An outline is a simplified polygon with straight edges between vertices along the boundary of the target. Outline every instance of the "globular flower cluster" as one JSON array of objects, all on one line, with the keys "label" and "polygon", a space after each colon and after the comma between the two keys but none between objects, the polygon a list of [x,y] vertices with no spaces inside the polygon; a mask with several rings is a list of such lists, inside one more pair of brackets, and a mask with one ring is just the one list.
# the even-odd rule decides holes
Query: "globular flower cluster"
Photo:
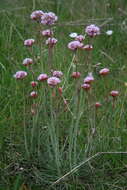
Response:
[{"label": "globular flower cluster", "polygon": [[94,81],[94,77],[93,77],[92,73],[89,73],[87,77],[84,78],[84,83],[90,84]]},{"label": "globular flower cluster", "polygon": [[76,78],[74,79],[79,78],[80,78],[81,74],[81,73],[77,71],[78,72],[73,72],[71,76],[73,77],[71,78]]},{"label": "globular flower cluster", "polygon": [[96,108],[98,108],[102,106],[103,105],[99,102],[96,102],[95,105]]},{"label": "globular flower cluster", "polygon": [[47,12],[49,13],[44,13],[41,18],[41,24],[46,25],[53,25],[58,19],[58,17],[52,12]]},{"label": "globular flower cluster", "polygon": [[48,75],[43,73],[39,75],[37,79],[39,81],[44,81],[48,79]]},{"label": "globular flower cluster", "polygon": [[42,16],[43,16],[44,12],[40,10],[35,10],[37,11],[32,12],[31,16],[30,16],[32,20],[40,21]]},{"label": "globular flower cluster", "polygon": [[39,83],[35,81],[31,81],[31,85],[32,87],[36,87],[38,84]]},{"label": "globular flower cluster", "polygon": [[85,83],[81,85],[82,88],[86,90],[89,90],[91,88],[90,84]]},{"label": "globular flower cluster", "polygon": [[54,87],[60,83],[62,81],[57,77],[50,77],[50,79],[49,77],[47,81],[48,85],[50,85],[52,87]]},{"label": "globular flower cluster", "polygon": [[23,65],[26,66],[32,65],[33,64],[33,60],[30,58],[25,58],[23,61]]},{"label": "globular flower cluster", "polygon": [[49,29],[48,29],[41,31],[42,36],[49,37],[51,37],[53,35],[53,31]]},{"label": "globular flower cluster", "polygon": [[31,16],[30,16],[32,20],[35,20],[40,22],[41,24],[46,25],[53,25],[58,19],[58,17],[54,14],[56,13],[50,12],[46,12],[46,13],[40,10],[35,10],[37,11],[32,12]]},{"label": "globular flower cluster", "polygon": [[73,41],[72,41],[68,44],[68,48],[74,51],[74,50],[81,49],[84,45],[84,44],[77,40]]},{"label": "globular flower cluster", "polygon": [[35,43],[35,40],[33,39],[28,39],[24,41],[24,45],[30,47]]},{"label": "globular flower cluster", "polygon": [[110,92],[110,95],[113,97],[117,97],[119,95],[119,91],[114,90]]},{"label": "globular flower cluster", "polygon": [[81,42],[86,38],[82,35],[78,35],[75,37],[75,41],[76,40],[80,42]]},{"label": "globular flower cluster", "polygon": [[93,24],[92,24],[88,26],[87,26],[85,30],[85,31],[87,34],[88,35],[91,37],[94,37],[100,34],[100,28],[97,26]]},{"label": "globular flower cluster", "polygon": [[64,74],[60,71],[53,71],[52,75],[54,76],[52,77],[56,77],[61,78],[63,75]]},{"label": "globular flower cluster", "polygon": [[105,69],[101,69],[99,72],[100,75],[105,76],[109,74],[110,70],[107,68],[103,68]]},{"label": "globular flower cluster", "polygon": [[36,91],[32,91],[30,94],[30,97],[35,98],[37,98],[38,94]]},{"label": "globular flower cluster", "polygon": [[52,47],[56,44],[58,40],[55,38],[48,38],[46,41],[46,45],[50,45],[48,46]]},{"label": "globular flower cluster", "polygon": [[23,79],[27,76],[27,72],[23,71],[17,71],[13,76],[15,77],[13,78],[19,79]]}]

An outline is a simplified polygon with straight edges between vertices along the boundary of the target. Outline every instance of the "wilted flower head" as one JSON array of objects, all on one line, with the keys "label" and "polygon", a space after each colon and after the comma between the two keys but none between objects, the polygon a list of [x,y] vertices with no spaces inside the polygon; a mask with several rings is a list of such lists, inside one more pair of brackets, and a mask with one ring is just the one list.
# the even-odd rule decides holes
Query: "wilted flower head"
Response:
[{"label": "wilted flower head", "polygon": [[32,91],[30,94],[30,97],[35,98],[39,95],[38,94],[36,91]]},{"label": "wilted flower head", "polygon": [[71,33],[68,35],[72,38],[75,38],[79,35],[76,33]]},{"label": "wilted flower head", "polygon": [[23,71],[18,71],[13,75],[14,77],[14,78],[18,79],[22,79],[26,77],[27,76],[27,72]]},{"label": "wilted flower head", "polygon": [[48,29],[41,31],[42,36],[44,36],[49,37],[53,35],[53,31],[49,29]]},{"label": "wilted flower head", "polygon": [[47,74],[43,74],[43,73],[39,75],[37,79],[39,81],[44,81],[48,79],[48,78]]},{"label": "wilted flower head", "polygon": [[26,66],[33,64],[33,60],[30,58],[25,58],[23,61],[23,65]]},{"label": "wilted flower head", "polygon": [[59,78],[55,77],[50,77],[49,79],[48,77],[47,83],[51,86],[53,87],[60,83],[61,81]]},{"label": "wilted flower head", "polygon": [[40,10],[35,10],[37,11],[33,11],[30,17],[31,17],[32,20],[35,20],[40,21],[42,16],[44,13],[44,12]]},{"label": "wilted flower head", "polygon": [[101,69],[99,72],[99,74],[104,76],[108,74],[109,74],[110,70],[107,68],[103,68],[105,69]]},{"label": "wilted flower head", "polygon": [[49,13],[44,13],[41,18],[41,23],[44,25],[53,25],[58,19],[58,17],[52,12],[47,12]]},{"label": "wilted flower head", "polygon": [[113,97],[115,97],[119,95],[119,91],[116,91],[114,90],[110,92],[110,95]]},{"label": "wilted flower head", "polygon": [[84,44],[83,49],[89,51],[93,49],[93,46],[89,44],[85,45]]},{"label": "wilted flower head", "polygon": [[35,81],[31,81],[31,85],[32,87],[36,87],[38,84],[39,83]]},{"label": "wilted flower head", "polygon": [[77,35],[75,39],[76,40],[81,42],[86,38],[82,35]]},{"label": "wilted flower head", "polygon": [[59,78],[63,76],[63,73],[60,71],[53,71],[53,75],[54,77],[58,77]]},{"label": "wilted flower head", "polygon": [[83,47],[83,43],[80,42],[76,40],[75,41],[71,41],[68,45],[68,48],[72,50],[82,49],[81,48]]},{"label": "wilted flower head", "polygon": [[30,47],[35,43],[35,40],[33,39],[28,39],[24,41],[24,45]]},{"label": "wilted flower head", "polygon": [[113,34],[113,31],[112,30],[108,30],[107,32],[106,30],[106,34],[109,36]]},{"label": "wilted flower head", "polygon": [[55,38],[48,38],[46,41],[46,45],[50,45],[48,46],[52,47],[56,44],[58,40]]},{"label": "wilted flower head", "polygon": [[87,26],[85,30],[86,33],[91,37],[92,37],[96,36],[100,34],[100,28],[97,26],[93,24],[92,24],[88,26]]},{"label": "wilted flower head", "polygon": [[93,77],[92,73],[89,73],[87,77],[84,79],[84,83],[88,83],[89,84],[94,81],[94,77]]},{"label": "wilted flower head", "polygon": [[91,84],[85,83],[80,86],[85,90],[89,90],[91,86],[89,85]]},{"label": "wilted flower head", "polygon": [[74,78],[80,78],[81,74],[80,72],[73,72],[71,76]]}]

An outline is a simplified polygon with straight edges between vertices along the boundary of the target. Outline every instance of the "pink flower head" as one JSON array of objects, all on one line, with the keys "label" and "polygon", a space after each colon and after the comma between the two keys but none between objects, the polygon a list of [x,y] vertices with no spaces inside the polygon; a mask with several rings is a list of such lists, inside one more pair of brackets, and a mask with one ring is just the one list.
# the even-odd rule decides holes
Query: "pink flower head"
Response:
[{"label": "pink flower head", "polygon": [[38,84],[39,83],[35,81],[31,81],[31,85],[32,87],[36,87]]},{"label": "pink flower head", "polygon": [[85,45],[84,45],[83,49],[89,51],[93,49],[93,46],[89,44]]},{"label": "pink flower head", "polygon": [[46,45],[50,45],[48,46],[52,47],[56,44],[58,40],[54,38],[48,38],[46,41]]},{"label": "pink flower head", "polygon": [[32,91],[30,94],[30,97],[35,98],[39,95],[38,94],[36,91]]},{"label": "pink flower head", "polygon": [[90,85],[90,84],[85,83],[80,86],[85,90],[89,90],[91,86]]},{"label": "pink flower head", "polygon": [[49,29],[47,29],[42,31],[41,32],[42,36],[51,37],[53,35],[53,31]]},{"label": "pink flower head", "polygon": [[59,78],[55,77],[50,77],[49,79],[48,77],[47,83],[51,86],[53,87],[60,83],[61,81]]},{"label": "pink flower head", "polygon": [[31,17],[32,20],[35,20],[40,21],[42,16],[44,15],[44,12],[40,10],[35,10],[37,11],[33,11],[30,17]]},{"label": "pink flower head", "polygon": [[75,40],[81,42],[86,38],[82,35],[77,35],[79,36],[76,36]]},{"label": "pink flower head", "polygon": [[27,76],[27,72],[23,71],[18,71],[13,75],[14,77],[14,78],[18,79],[22,79],[26,77]]},{"label": "pink flower head", "polygon": [[58,77],[59,78],[63,76],[63,73],[60,71],[53,71],[53,77]]},{"label": "pink flower head", "polygon": [[24,45],[30,47],[35,43],[35,40],[33,39],[28,39],[24,41]]},{"label": "pink flower head", "polygon": [[91,37],[92,37],[96,36],[100,34],[100,28],[97,26],[93,24],[92,24],[88,26],[87,26],[85,30],[86,33]]},{"label": "pink flower head", "polygon": [[99,72],[99,74],[104,76],[108,74],[109,74],[110,70],[107,68],[103,68],[105,69],[101,69]]},{"label": "pink flower head", "polygon": [[82,49],[81,48],[83,47],[83,43],[80,42],[76,40],[75,41],[71,41],[68,45],[68,48],[72,50]]},{"label": "pink flower head", "polygon": [[96,108],[98,108],[102,106],[103,105],[99,102],[96,102],[95,105]]},{"label": "pink flower head", "polygon": [[58,19],[58,17],[52,12],[47,12],[49,13],[44,13],[41,18],[41,23],[44,25],[53,25]]},{"label": "pink flower head", "polygon": [[119,95],[119,91],[116,91],[114,90],[110,92],[110,95],[113,97],[115,97]]},{"label": "pink flower head", "polygon": [[84,83],[92,84],[90,83],[94,81],[94,78],[92,74],[93,73],[89,73],[87,77],[84,79]]},{"label": "pink flower head", "polygon": [[33,64],[33,60],[30,58],[25,58],[23,61],[23,65],[26,66]]},{"label": "pink flower head", "polygon": [[73,77],[71,78],[80,78],[81,74],[80,72],[73,72],[71,76]]},{"label": "pink flower head", "polygon": [[43,74],[43,73],[39,75],[37,79],[39,81],[44,81],[48,79],[48,78],[47,74]]}]

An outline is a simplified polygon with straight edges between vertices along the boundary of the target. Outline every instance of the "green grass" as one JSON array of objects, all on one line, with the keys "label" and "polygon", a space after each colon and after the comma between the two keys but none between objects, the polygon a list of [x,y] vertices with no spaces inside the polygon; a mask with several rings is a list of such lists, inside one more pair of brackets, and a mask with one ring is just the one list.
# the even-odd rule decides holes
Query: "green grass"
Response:
[{"label": "green grass", "polygon": [[[125,86],[127,69],[126,61],[127,55],[126,51],[127,47],[126,40],[126,34],[127,4],[126,0],[99,0],[101,1],[93,0],[88,1],[64,0],[33,0],[13,1],[6,0],[1,3],[0,10],[0,15],[1,19],[0,26],[0,74],[1,78],[0,83],[0,180],[0,190],[42,190],[46,189],[71,190],[103,190],[107,189],[116,190],[123,190],[127,189],[127,184],[126,180],[127,176],[126,170],[127,164],[127,154],[119,153],[118,152],[127,152],[127,121],[126,117],[127,97],[127,87]],[[54,65],[56,69],[63,71],[64,75],[63,81],[67,78],[63,92],[63,96],[68,99],[70,111],[64,112],[62,99],[57,100],[50,97],[51,91],[49,92],[43,88],[39,90],[41,94],[36,101],[39,105],[39,110],[36,116],[32,117],[30,113],[30,107],[33,102],[29,97],[31,76],[23,81],[15,81],[13,74],[18,70],[25,70],[22,61],[25,57],[31,56],[30,52],[23,46],[23,41],[28,38],[38,38],[37,25],[30,20],[29,16],[32,11],[37,9],[55,12],[59,18],[59,23],[55,30],[55,36],[59,41],[55,49],[54,56]],[[75,83],[70,77],[72,67],[68,76],[68,70],[74,54],[66,48],[69,41],[71,41],[69,34],[73,32],[83,33],[86,25],[93,23],[101,26],[101,35],[94,40],[94,49],[92,55],[92,70],[96,80],[93,86],[94,95],[89,98],[82,90],[80,94],[81,101],[79,107],[77,107],[78,97],[76,94]],[[34,69],[36,76],[40,73],[44,71],[48,72],[47,65],[48,55],[46,50],[43,54],[40,49],[36,44],[33,50],[37,58],[39,55],[41,57]],[[112,108],[112,98],[107,103],[104,99],[108,92],[115,89],[119,90],[120,94],[116,101],[115,109]],[[85,77],[88,71],[86,65],[86,61],[87,53],[81,52],[79,58],[80,64],[85,64],[79,67]],[[98,74],[99,69],[109,67],[111,71],[109,77],[103,80]],[[94,120],[94,109],[88,105],[96,101],[100,101],[104,105],[96,112],[96,117]],[[114,31],[113,36],[106,36],[104,32],[110,29]],[[53,183],[69,172],[71,172],[64,179],[55,184]],[[88,162],[87,160],[99,152],[107,152],[109,153],[99,154]],[[73,168],[79,166],[81,162],[86,162],[77,169],[73,173]],[[94,125],[97,129],[93,135],[91,131]],[[102,64],[97,68],[94,66],[98,63]],[[45,51],[45,46],[41,48]]]}]

